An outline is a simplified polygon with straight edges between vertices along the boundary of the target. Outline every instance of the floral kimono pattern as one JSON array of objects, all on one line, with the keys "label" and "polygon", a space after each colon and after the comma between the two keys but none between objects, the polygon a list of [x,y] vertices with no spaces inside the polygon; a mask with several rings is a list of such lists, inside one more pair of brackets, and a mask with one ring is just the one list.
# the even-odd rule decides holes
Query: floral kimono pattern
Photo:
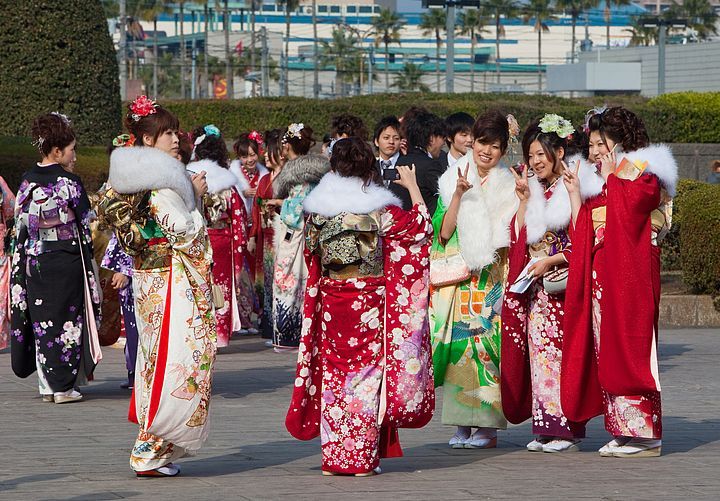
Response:
[{"label": "floral kimono pattern", "polygon": [[[305,441],[321,435],[323,470],[344,474],[365,473],[378,466],[380,458],[402,455],[397,436],[398,427],[422,427],[431,419],[434,408],[434,393],[427,319],[428,268],[431,227],[425,205],[417,205],[407,213],[393,205],[382,211],[378,224],[363,229],[382,238],[378,275],[341,278],[323,264],[317,242],[313,245],[309,234],[307,255],[309,274],[304,304],[303,329],[299,350],[297,371],[291,404],[286,419],[286,427],[294,437]],[[347,227],[359,228],[354,222]],[[339,214],[342,219],[350,214]]]},{"label": "floral kimono pattern", "polygon": [[75,386],[84,383],[101,357],[97,328],[100,316],[100,299],[92,259],[93,254],[89,223],[91,216],[90,204],[79,177],[66,172],[59,164],[47,166],[36,166],[25,175],[18,193],[15,210],[16,232],[15,247],[12,264],[11,291],[11,342],[13,371],[20,377],[27,377],[38,369],[40,394],[69,391]]},{"label": "floral kimono pattern", "polygon": [[[444,386],[442,424],[503,429],[508,426],[501,407],[500,379],[501,305],[508,269],[507,248],[498,249],[496,261],[478,271],[473,271],[470,278],[460,283],[431,288],[430,307],[430,321],[436,386]],[[447,210],[441,197],[433,218],[434,232],[438,235]],[[458,252],[457,230],[445,246],[444,252]],[[433,244],[433,250],[439,249],[441,245],[436,238]]]},{"label": "floral kimono pattern", "polygon": [[303,201],[314,186],[307,184],[302,184],[291,188],[288,197],[283,203],[280,214],[275,220],[275,249],[273,295],[273,317],[274,321],[273,342],[274,346],[287,347],[298,346],[301,334],[302,306],[307,276],[307,268],[303,254],[305,225],[303,211]]},{"label": "floral kimono pattern", "polygon": [[255,278],[255,289],[260,303],[261,315],[260,330],[263,338],[272,339],[274,327],[273,316],[273,284],[274,262],[274,228],[273,221],[276,217],[275,211],[265,205],[265,201],[273,198],[272,175],[267,173],[259,182],[256,196],[252,211],[252,223],[250,236],[256,237],[256,245],[254,261],[251,271]]},{"label": "floral kimono pattern", "polygon": [[253,328],[257,325],[259,307],[250,277],[250,272],[245,249],[247,242],[247,218],[244,205],[236,189],[233,187],[217,193],[205,195],[204,200],[205,205],[204,210],[211,245],[213,250],[214,262],[212,271],[214,284],[222,289],[225,305],[216,311],[218,347],[228,346],[232,333],[244,329]]},{"label": "floral kimono pattern", "polygon": [[9,244],[6,249],[6,242],[9,243],[9,234],[11,230],[9,225],[14,216],[14,212],[15,196],[10,190],[2,177],[0,177],[0,350],[6,348],[9,343],[10,322],[9,307],[10,275],[10,257],[7,253],[9,250]]}]

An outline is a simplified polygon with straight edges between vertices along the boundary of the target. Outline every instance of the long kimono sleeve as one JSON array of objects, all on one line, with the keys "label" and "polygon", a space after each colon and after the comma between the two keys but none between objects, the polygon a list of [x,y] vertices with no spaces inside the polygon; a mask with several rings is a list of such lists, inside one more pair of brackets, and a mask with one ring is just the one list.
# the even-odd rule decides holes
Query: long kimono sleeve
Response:
[{"label": "long kimono sleeve", "polygon": [[[407,212],[393,205],[382,215],[380,233],[383,238],[384,270],[386,279],[385,348],[386,363],[383,390],[386,405],[383,424],[393,427],[406,427],[419,428],[428,423],[433,415],[435,403],[432,356],[428,318],[430,248],[433,232],[430,218],[425,205],[416,204]],[[403,389],[412,388],[410,392]]]},{"label": "long kimono sleeve", "polygon": [[531,417],[532,397],[528,343],[527,338],[528,292],[521,294],[510,292],[510,288],[517,279],[528,262],[527,239],[527,227],[524,225],[516,231],[515,217],[510,225],[511,240],[509,250],[509,271],[501,316],[502,333],[501,350],[502,369],[501,374],[501,400],[504,414],[511,423],[518,424]]},{"label": "long kimono sleeve", "polygon": [[615,395],[633,395],[659,390],[656,347],[657,325],[660,292],[659,275],[659,251],[651,242],[651,212],[659,206],[661,198],[660,182],[656,176],[645,174],[634,180],[621,179],[613,175],[609,176],[607,183],[607,206],[604,245],[606,272],[604,276],[602,304],[601,340],[599,357],[600,381],[605,390]]},{"label": "long kimono sleeve", "polygon": [[101,262],[101,267],[114,272],[119,272],[126,276],[132,276],[133,260],[122,248],[119,243],[115,233],[112,233]]},{"label": "long kimono sleeve", "polygon": [[204,218],[198,209],[188,210],[180,196],[170,190],[162,189],[152,193],[150,200],[152,215],[171,245],[173,250],[195,260],[209,258],[210,248]]}]

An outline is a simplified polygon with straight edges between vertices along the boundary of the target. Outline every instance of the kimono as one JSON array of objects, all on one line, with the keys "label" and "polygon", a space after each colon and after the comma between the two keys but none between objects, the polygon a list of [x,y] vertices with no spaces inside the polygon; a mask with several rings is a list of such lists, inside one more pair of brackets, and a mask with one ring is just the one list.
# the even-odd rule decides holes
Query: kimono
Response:
[{"label": "kimono", "polygon": [[329,169],[329,162],[326,157],[317,155],[306,155],[287,162],[273,183],[273,190],[277,198],[284,198],[279,217],[274,218],[274,251],[275,255],[273,277],[273,345],[277,347],[297,347],[300,341],[302,316],[303,311],[302,307],[307,277],[307,267],[303,256],[305,219],[303,212],[303,200]]},{"label": "kimono", "polygon": [[473,187],[462,196],[457,218],[457,227],[451,238],[443,245],[439,238],[442,223],[456,187],[457,170],[449,169],[439,180],[440,198],[432,221],[436,236],[433,243],[433,259],[460,254],[471,271],[470,277],[463,282],[432,288],[430,302],[430,321],[436,386],[444,386],[442,420],[443,424],[451,425],[505,429],[507,424],[502,411],[500,391],[500,374],[501,308],[508,270],[509,225],[519,203],[514,191],[514,178],[506,167],[495,167],[481,182],[471,151],[460,161],[462,166],[470,162],[468,178]]},{"label": "kimono", "polygon": [[212,272],[214,284],[222,289],[224,301],[222,308],[216,309],[217,333],[217,347],[227,347],[232,333],[244,329],[255,328],[258,320],[258,305],[251,280],[246,250],[247,240],[247,217],[244,205],[235,187],[237,179],[232,173],[215,162],[210,160],[188,163],[187,170],[193,172],[205,171],[208,185],[208,193],[203,196],[203,211],[214,258]]},{"label": "kimono", "polygon": [[660,439],[662,435],[662,419],[657,347],[660,288],[660,244],[671,224],[672,199],[678,178],[677,165],[668,146],[660,144],[618,155],[618,165],[614,174],[610,174],[601,193],[583,203],[570,234],[573,244],[566,295],[564,326],[561,396],[562,407],[569,419],[581,421],[604,413],[606,430],[614,436]]},{"label": "kimono", "polygon": [[236,159],[231,162],[228,170],[234,175],[237,181],[234,185],[245,207],[249,225],[253,222],[250,217],[252,213],[252,206],[254,201],[253,197],[247,198],[243,193],[246,189],[251,188],[257,189],[260,181],[270,171],[263,165],[257,162],[255,172],[251,175],[243,168],[239,159]]},{"label": "kimono", "polygon": [[138,334],[132,283],[133,267],[133,258],[125,252],[119,243],[116,235],[112,233],[101,262],[101,267],[114,273],[121,273],[129,278],[128,284],[117,292],[119,300],[120,320],[120,326],[126,340],[125,349],[126,368],[129,374],[134,374],[137,356]]},{"label": "kimono", "polygon": [[416,205],[408,212],[399,209],[400,201],[388,190],[375,184],[364,188],[362,179],[343,177],[330,172],[304,201],[305,210],[312,213],[308,219],[306,255],[309,273],[304,301],[303,330],[291,403],[286,418],[286,428],[295,438],[306,441],[321,436],[322,470],[342,474],[368,473],[377,467],[381,457],[402,456],[397,433],[399,427],[421,427],[430,421],[434,408],[434,391],[427,314],[429,250],[432,230],[425,205]]},{"label": "kimono", "polygon": [[263,338],[272,339],[274,330],[273,313],[273,282],[274,252],[273,248],[274,236],[274,228],[273,221],[277,216],[274,210],[265,205],[266,201],[274,198],[272,185],[273,175],[268,173],[259,182],[256,196],[252,211],[252,222],[250,230],[250,236],[256,238],[256,246],[254,260],[251,256],[251,273],[254,277],[255,289],[259,302],[259,306],[261,310],[260,331]]},{"label": "kimono", "polygon": [[9,343],[10,321],[9,295],[10,291],[10,256],[7,254],[10,250],[10,240],[11,229],[10,225],[14,215],[15,196],[9,188],[3,178],[0,176],[0,350],[5,349]]},{"label": "kimono", "polygon": [[[560,176],[552,185],[544,187],[536,177],[529,177],[530,197],[526,207],[523,227],[518,227],[515,217],[511,225],[511,240],[509,252],[509,273],[501,317],[502,327],[501,356],[502,363],[501,380],[501,399],[504,413],[508,421],[516,424],[532,417],[533,435],[571,439],[585,437],[585,422],[572,422],[564,415],[560,401],[560,395],[564,305],[564,292],[552,294],[544,290],[542,277],[537,278],[523,294],[514,293],[509,290],[531,258],[542,259],[561,254],[567,264],[572,253],[567,230],[571,217],[570,197]],[[581,184],[588,193],[582,193],[585,198],[596,195],[602,187],[602,178],[595,173],[594,167],[584,162],[579,173]],[[578,159],[569,159],[568,164],[573,166]]]},{"label": "kimono", "polygon": [[198,450],[207,437],[212,374],[216,351],[215,314],[211,291],[211,274],[212,252],[203,216],[197,208],[192,185],[182,163],[158,149],[146,147],[129,147],[115,150],[111,156],[109,182],[111,187],[102,203],[103,217],[113,228],[125,251],[133,257],[133,291],[139,337],[134,385],[128,419],[139,424],[140,429],[131,453],[130,464],[135,471],[146,471],[158,468]]},{"label": "kimono", "polygon": [[16,233],[11,274],[11,348],[13,372],[23,379],[38,370],[40,394],[45,395],[68,391],[86,382],[102,356],[97,331],[100,318],[100,298],[93,263],[93,252],[89,222],[94,217],[87,194],[79,177],[65,171],[58,163],[44,166],[37,165],[24,174],[16,199],[15,214]]}]

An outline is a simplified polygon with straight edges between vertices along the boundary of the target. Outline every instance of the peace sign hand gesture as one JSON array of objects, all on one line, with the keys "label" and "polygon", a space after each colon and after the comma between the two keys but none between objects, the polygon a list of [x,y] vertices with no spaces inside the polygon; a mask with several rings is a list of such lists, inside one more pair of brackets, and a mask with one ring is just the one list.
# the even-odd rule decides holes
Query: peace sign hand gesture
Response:
[{"label": "peace sign hand gesture", "polygon": [[464,174],[459,167],[457,168],[458,172],[458,177],[456,185],[455,193],[454,193],[456,197],[461,198],[467,191],[474,186],[468,181],[467,177],[470,167],[470,166],[468,161]]},{"label": "peace sign hand gesture", "polygon": [[528,175],[527,166],[523,164],[520,164],[520,168],[522,169],[522,174],[518,174],[515,169],[516,168],[511,168],[510,171],[513,175],[515,179],[515,191],[518,198],[521,202],[525,202],[529,200],[530,196],[530,191],[528,181]]},{"label": "peace sign hand gesture", "polygon": [[580,160],[577,160],[575,169],[573,170],[569,169],[567,165],[563,159],[562,163],[563,167],[563,181],[569,194],[572,195],[578,195],[580,192],[580,183],[578,174],[580,166]]}]

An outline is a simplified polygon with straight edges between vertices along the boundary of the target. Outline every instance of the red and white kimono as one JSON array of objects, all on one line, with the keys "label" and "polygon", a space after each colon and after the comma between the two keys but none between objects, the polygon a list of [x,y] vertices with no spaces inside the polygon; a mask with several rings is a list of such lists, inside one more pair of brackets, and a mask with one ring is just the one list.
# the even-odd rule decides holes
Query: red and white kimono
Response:
[{"label": "red and white kimono", "polygon": [[385,188],[375,185],[364,188],[362,180],[328,173],[307,197],[303,206],[311,213],[307,225],[308,237],[306,255],[309,271],[304,306],[303,328],[294,390],[285,426],[296,439],[307,440],[322,436],[322,470],[343,474],[367,473],[378,466],[380,457],[402,456],[397,434],[398,427],[423,427],[431,418],[435,407],[431,355],[427,317],[429,277],[429,252],[432,229],[425,205],[416,205],[408,212],[399,209],[399,201]]},{"label": "red and white kimono", "polygon": [[224,301],[223,307],[216,310],[217,326],[217,347],[226,347],[233,332],[257,327],[259,308],[252,281],[246,248],[248,237],[247,215],[241,198],[235,187],[237,179],[232,173],[215,162],[207,159],[188,164],[187,170],[195,173],[205,171],[208,185],[208,192],[203,198],[203,211],[213,252],[213,266],[212,270],[214,285],[220,287],[223,293]]},{"label": "red and white kimono", "polygon": [[[510,288],[532,257],[542,259],[559,254],[568,262],[571,250],[567,230],[571,217],[570,197],[560,177],[550,186],[543,186],[536,177],[529,177],[530,197],[526,207],[523,226],[519,228],[514,217],[511,226],[508,285],[505,292],[502,312],[501,375],[502,410],[510,422],[518,424],[532,417],[533,433],[538,436],[572,438],[583,438],[585,431],[585,424],[571,421],[564,415],[560,401],[560,395],[564,305],[564,293],[549,293],[544,289],[542,277],[538,279],[522,294],[510,292]],[[583,199],[597,195],[602,189],[603,181],[590,164],[584,161],[579,172]],[[579,158],[569,159],[568,164],[574,165]]]},{"label": "red and white kimono", "polygon": [[668,146],[654,145],[618,156],[618,170],[609,176],[602,193],[583,204],[570,234],[573,247],[566,293],[561,390],[562,407],[569,419],[583,421],[604,413],[606,430],[614,436],[622,436],[660,439],[662,434],[660,389],[657,356],[658,317],[660,293],[660,242],[669,229],[671,221],[671,201],[677,181],[677,166]]}]

